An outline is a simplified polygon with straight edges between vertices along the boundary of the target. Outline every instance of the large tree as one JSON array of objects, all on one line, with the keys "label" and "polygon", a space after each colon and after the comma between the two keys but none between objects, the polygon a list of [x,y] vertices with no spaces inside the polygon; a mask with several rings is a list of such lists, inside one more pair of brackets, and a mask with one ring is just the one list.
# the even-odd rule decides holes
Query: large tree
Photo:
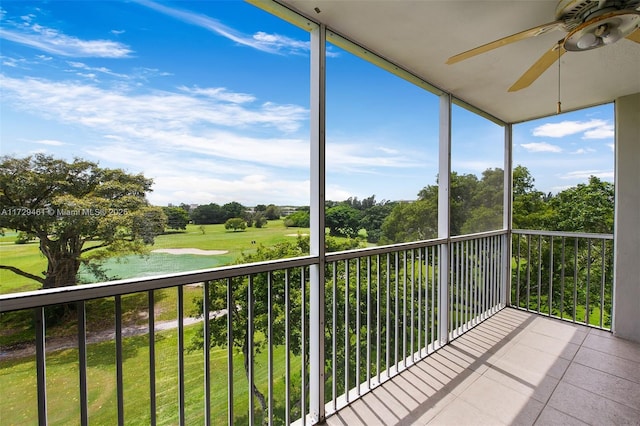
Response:
[{"label": "large tree", "polygon": [[326,225],[329,229],[332,236],[342,236],[350,238],[354,238],[357,237],[359,231],[361,215],[362,215],[360,211],[346,204],[339,204],[339,205],[326,209]]},{"label": "large tree", "polygon": [[161,208],[167,217],[167,227],[170,229],[182,230],[186,230],[186,227],[189,222],[189,215],[187,210],[182,207],[169,206]]},{"label": "large tree", "polygon": [[21,158],[3,156],[0,166],[0,227],[20,231],[36,238],[39,244],[40,251],[47,260],[47,269],[40,275],[33,274],[11,265],[0,265],[4,269],[39,282],[45,288],[55,288],[77,284],[77,273],[82,262],[122,253],[142,253],[146,251],[145,245],[153,243],[155,236],[162,232],[166,223],[166,217],[160,208],[150,206],[145,197],[146,193],[151,191],[152,180],[146,178],[141,174],[129,174],[119,169],[100,168],[96,163],[79,159],[68,162],[41,154]]}]

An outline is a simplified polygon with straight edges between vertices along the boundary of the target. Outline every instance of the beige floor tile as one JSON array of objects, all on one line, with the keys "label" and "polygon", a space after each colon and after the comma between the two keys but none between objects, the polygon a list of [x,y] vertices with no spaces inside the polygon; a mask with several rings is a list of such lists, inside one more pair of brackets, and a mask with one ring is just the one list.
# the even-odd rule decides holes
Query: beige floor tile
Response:
[{"label": "beige floor tile", "polygon": [[426,424],[436,426],[484,426],[497,426],[506,424],[498,419],[486,413],[465,401],[459,398],[457,399],[444,408],[440,413],[427,423],[417,422],[415,424]]},{"label": "beige floor tile", "polygon": [[640,384],[579,364],[573,363],[567,370],[562,381],[568,383],[604,397],[636,409],[640,411]]},{"label": "beige floor tile", "polygon": [[554,356],[540,350],[523,345],[517,345],[512,348],[494,364],[496,366],[517,376],[522,375],[523,379],[530,381],[542,378],[546,375],[556,378],[561,378],[571,361]]},{"label": "beige floor tile", "polygon": [[556,389],[547,405],[592,425],[635,425],[640,424],[640,410],[636,410],[616,402],[567,383],[561,382]]},{"label": "beige floor tile", "polygon": [[468,368],[480,373],[482,373],[495,363],[503,354],[502,352],[496,353],[486,352],[482,353],[474,349],[469,347],[465,344],[456,341],[447,347],[452,352],[464,357],[472,357],[476,360],[470,364]]},{"label": "beige floor tile", "polygon": [[538,418],[535,424],[537,426],[588,426],[588,424],[578,419],[560,411],[548,406],[546,406]]},{"label": "beige floor tile", "polygon": [[487,377],[483,376],[470,385],[459,397],[488,415],[498,418],[502,422],[506,424],[511,424],[515,423],[520,424],[525,423],[532,424],[544,407],[544,404],[518,392],[515,392],[510,388],[502,384]]},{"label": "beige floor tile", "polygon": [[518,343],[543,351],[552,355],[557,356],[570,360],[574,357],[580,346],[577,344],[571,343],[560,338],[553,337],[533,331],[527,331],[522,333],[521,337],[518,341]]},{"label": "beige floor tile", "polygon": [[546,403],[560,380],[547,375],[538,378],[532,381],[528,381],[519,376],[500,369],[499,367],[494,366],[485,372],[483,376],[496,381],[506,386],[515,391],[532,398],[540,402]]},{"label": "beige floor tile", "polygon": [[612,374],[635,382],[640,384],[640,363],[632,361],[582,346],[574,358],[574,362]]},{"label": "beige floor tile", "polygon": [[603,337],[616,339],[616,338],[611,331],[607,330],[594,329],[590,329],[588,334],[592,334]]},{"label": "beige floor tile", "polygon": [[594,334],[589,334],[585,340],[583,346],[596,350],[614,355],[621,358],[640,363],[640,344],[617,338],[613,339]]},{"label": "beige floor tile", "polygon": [[587,329],[583,328],[582,326],[556,319],[551,318],[537,317],[535,321],[530,328],[532,331],[571,343],[577,344],[581,344],[587,336]]}]

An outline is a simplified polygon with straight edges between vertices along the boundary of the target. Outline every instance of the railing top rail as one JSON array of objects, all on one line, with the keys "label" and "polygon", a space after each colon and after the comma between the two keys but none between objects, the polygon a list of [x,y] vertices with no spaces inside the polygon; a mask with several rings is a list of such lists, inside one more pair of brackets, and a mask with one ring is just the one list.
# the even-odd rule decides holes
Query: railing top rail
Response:
[{"label": "railing top rail", "polygon": [[[354,250],[327,253],[325,257],[326,261],[330,262],[368,256],[391,253],[393,252],[428,247],[437,245],[448,242],[447,238],[436,238],[438,239],[423,240],[405,243],[401,243],[389,245],[372,247]],[[465,235],[450,237],[448,241],[455,242],[488,237],[507,234],[507,230],[498,230]]]},{"label": "railing top rail", "polygon": [[581,238],[598,239],[613,240],[613,234],[588,233],[580,232],[558,231],[536,230],[513,229],[512,232],[513,234],[524,235],[532,235],[551,236],[558,237]]},{"label": "railing top rail", "polygon": [[451,242],[455,242],[483,238],[501,235],[507,234],[508,231],[503,229],[504,230],[498,230],[482,232],[478,233],[455,236],[451,237],[450,240]]},{"label": "railing top rail", "polygon": [[393,252],[433,246],[446,242],[446,239],[432,239],[430,240],[424,240],[406,243],[402,243],[351,250],[327,253],[325,257],[326,261],[330,262],[368,256],[391,253]]},{"label": "railing top rail", "polygon": [[114,296],[134,293],[208,281],[298,267],[303,267],[318,263],[318,256],[306,256],[238,265],[232,265],[209,269],[162,275],[146,278],[133,278],[93,284],[89,284],[0,295],[0,313],[38,307]]}]

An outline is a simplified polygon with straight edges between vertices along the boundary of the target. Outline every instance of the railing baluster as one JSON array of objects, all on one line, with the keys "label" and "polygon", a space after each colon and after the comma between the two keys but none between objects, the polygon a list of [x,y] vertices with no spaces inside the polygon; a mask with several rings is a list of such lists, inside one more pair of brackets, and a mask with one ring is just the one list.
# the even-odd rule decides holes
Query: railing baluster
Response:
[{"label": "railing baluster", "polygon": [[474,241],[473,256],[473,266],[474,300],[474,325],[477,325],[480,315],[481,309],[480,278],[481,273],[480,269],[479,252],[480,254],[479,246],[479,242],[477,239]]},{"label": "railing baluster", "polygon": [[184,315],[184,286],[177,286],[177,303],[178,347],[178,399],[179,417],[180,425],[185,425],[185,396],[184,373],[185,375],[184,366],[184,323],[183,319]]},{"label": "railing baluster", "polygon": [[415,323],[416,319],[415,314],[415,303],[414,296],[415,292],[416,270],[415,250],[411,248],[411,289],[410,293],[411,295],[410,299],[411,307],[411,322],[410,320],[411,328],[411,337],[410,344],[409,348],[411,356],[411,363],[413,364],[415,361],[415,346],[414,348]]},{"label": "railing baluster", "polygon": [[481,276],[481,286],[483,299],[481,319],[482,320],[486,319],[486,314],[488,307],[488,288],[487,284],[488,278],[487,271],[488,267],[487,260],[487,240],[485,238],[480,239],[481,248],[481,252],[480,256],[482,261],[481,262],[482,273]]},{"label": "railing baluster", "polygon": [[574,297],[573,304],[573,322],[575,323],[577,320],[577,298],[578,276],[578,251],[579,245],[577,236],[574,240],[574,274],[573,299]]},{"label": "railing baluster", "polygon": [[285,321],[285,414],[285,425],[291,425],[290,412],[291,411],[290,402],[291,377],[290,368],[290,354],[291,350],[290,341],[290,310],[291,312],[289,290],[290,286],[289,275],[289,269],[285,269],[284,284]]},{"label": "railing baluster", "polygon": [[587,240],[588,247],[587,252],[588,250],[587,259],[587,277],[586,281],[585,302],[585,324],[589,326],[590,320],[589,321],[590,310],[589,306],[590,298],[590,286],[591,270],[591,266],[592,238]]},{"label": "railing baluster", "polygon": [[[331,370],[332,384],[332,407],[334,412],[337,408],[337,367],[337,335],[338,331],[337,324],[337,313],[338,309],[337,298],[337,266],[335,262],[332,262],[332,366]],[[289,422],[285,422],[285,424],[290,424]]]},{"label": "railing baluster", "polygon": [[425,246],[424,253],[425,258],[424,263],[425,267],[424,282],[425,287],[424,288],[424,341],[425,357],[429,352],[428,348],[429,344],[429,278],[430,274],[429,273],[430,263],[429,248]]},{"label": "railing baluster", "polygon": [[359,256],[356,260],[356,313],[355,311],[356,319],[356,337],[355,341],[356,345],[355,350],[356,361],[355,372],[355,377],[356,395],[360,397],[361,371],[361,361],[360,357],[361,347],[360,349],[361,337],[360,333],[361,325],[361,284],[360,282],[361,278],[360,274],[361,264],[361,259]]},{"label": "railing baluster", "polygon": [[84,301],[80,301],[76,303],[77,315],[77,334],[78,342],[79,392],[80,414],[80,421],[81,425],[88,425],[88,404],[87,381],[87,353],[86,330],[86,306]]},{"label": "railing baluster", "polygon": [[203,346],[204,368],[203,374],[204,378],[204,421],[205,425],[210,425],[211,421],[211,414],[210,410],[211,398],[210,391],[211,387],[210,374],[210,329],[209,324],[210,320],[209,291],[209,281],[205,281],[203,285],[203,338],[204,342]]},{"label": "railing baluster", "polygon": [[123,383],[123,362],[122,339],[122,321],[121,300],[121,296],[117,295],[115,298],[115,323],[116,357],[116,378],[117,400],[118,423],[120,426],[124,425],[124,406]]},{"label": "railing baluster", "polygon": [[[390,356],[391,348],[390,343],[391,329],[391,258],[388,252],[386,255],[386,325],[385,354],[385,359],[386,369],[389,373],[391,368],[390,360]],[[388,378],[390,375],[388,373]]]},{"label": "railing baluster", "polygon": [[540,235],[538,239],[538,264],[537,287],[537,313],[541,313],[541,292],[542,270],[542,236]]},{"label": "railing baluster", "polygon": [[253,389],[254,385],[254,323],[254,300],[253,289],[254,275],[250,274],[248,278],[247,297],[247,343],[248,343],[246,364],[248,367],[248,417],[249,425],[254,425],[255,421],[254,416],[255,409]]},{"label": "railing baluster", "polygon": [[370,367],[371,363],[371,260],[370,256],[367,256],[367,290],[366,301],[367,305],[366,332],[366,376],[367,390],[371,389],[371,383],[370,379],[371,375],[371,371]]},{"label": "railing baluster", "polygon": [[305,269],[301,267],[301,327],[302,331],[301,336],[301,354],[303,362],[301,362],[301,410],[302,424],[306,425],[307,421],[306,396],[307,396],[306,385],[307,381],[306,374],[306,364],[304,361],[306,358],[306,342],[308,333],[307,332],[307,320],[306,316],[307,314],[306,305],[307,297],[306,286]]},{"label": "railing baluster", "polygon": [[520,303],[520,263],[521,257],[520,253],[521,243],[522,238],[520,235],[516,235],[517,241],[517,255],[516,260],[517,258],[516,265],[516,301],[517,301],[516,305],[521,308]]},{"label": "railing baluster", "polygon": [[407,355],[407,291],[407,250],[404,250],[403,253],[403,303],[402,326],[402,363],[404,368],[408,367],[406,361]]},{"label": "railing baluster", "polygon": [[381,381],[380,375],[381,373],[381,328],[381,280],[380,276],[381,274],[380,270],[381,266],[380,261],[380,256],[378,253],[376,256],[376,329],[377,327],[376,336],[376,361],[377,383],[379,385]]},{"label": "railing baluster", "polygon": [[350,358],[350,341],[349,324],[350,316],[349,307],[350,303],[349,292],[350,273],[349,268],[349,262],[348,258],[345,262],[345,295],[344,318],[344,325],[345,329],[344,334],[344,340],[345,350],[344,348],[345,357],[344,361],[345,367],[344,366],[345,375],[344,379],[345,383],[345,390],[346,402],[350,403],[350,385],[349,380]]},{"label": "railing baluster", "polygon": [[549,239],[549,278],[548,301],[548,316],[552,316],[553,310],[553,285],[554,269],[553,236],[550,236]]},{"label": "railing baluster", "polygon": [[46,352],[45,329],[45,307],[41,307],[33,309],[34,316],[36,356],[36,370],[38,410],[38,422],[40,426],[45,426],[48,424],[47,407],[46,371]]},{"label": "railing baluster", "polygon": [[226,306],[227,310],[227,389],[227,410],[228,416],[227,423],[231,426],[234,422],[234,417],[233,402],[234,400],[233,375],[233,318],[236,307],[234,302],[233,293],[233,278],[227,278],[226,282],[227,286],[227,302]]},{"label": "railing baluster", "polygon": [[418,318],[417,333],[417,337],[418,353],[419,359],[422,358],[422,349],[421,345],[422,343],[422,268],[422,248],[418,248],[418,276],[417,285],[418,291],[417,314]]},{"label": "railing baluster", "polygon": [[155,426],[156,424],[156,380],[155,357],[155,305],[154,290],[149,290],[147,294],[148,296],[148,333],[149,355],[149,379],[150,419],[150,425]]},{"label": "railing baluster", "polygon": [[560,306],[560,319],[563,319],[564,313],[564,304],[565,282],[565,239],[564,235],[561,239],[561,283]]},{"label": "railing baluster", "polygon": [[531,236],[527,234],[527,261],[526,276],[527,274],[526,280],[527,286],[526,303],[526,307],[527,311],[530,311],[530,285],[531,267],[530,269],[531,261]]},{"label": "railing baluster", "polygon": [[601,246],[601,277],[600,300],[600,312],[599,327],[603,329],[604,300],[605,280],[606,273],[605,262],[605,252],[606,248],[605,241],[603,238]]},{"label": "railing baluster", "polygon": [[468,328],[472,327],[473,321],[473,277],[472,268],[473,242],[466,240],[465,243],[465,280],[467,283],[467,327]]},{"label": "railing baluster", "polygon": [[436,337],[435,310],[436,302],[436,293],[437,283],[436,278],[437,262],[438,258],[436,254],[436,247],[432,245],[431,250],[432,263],[431,284],[431,331],[431,336],[430,340],[433,350],[435,345]]},{"label": "railing baluster", "polygon": [[395,314],[394,341],[394,365],[396,368],[396,373],[398,372],[399,362],[398,351],[399,353],[399,338],[400,340],[399,332],[399,291],[399,253],[397,250],[394,254],[395,258],[395,264],[394,262],[395,272],[395,304],[394,308]]},{"label": "railing baluster", "polygon": [[268,345],[267,351],[268,363],[268,423],[269,425],[273,424],[273,408],[274,400],[273,377],[273,319],[272,296],[272,272],[267,272],[267,319],[268,323],[267,327],[268,329],[267,333]]}]

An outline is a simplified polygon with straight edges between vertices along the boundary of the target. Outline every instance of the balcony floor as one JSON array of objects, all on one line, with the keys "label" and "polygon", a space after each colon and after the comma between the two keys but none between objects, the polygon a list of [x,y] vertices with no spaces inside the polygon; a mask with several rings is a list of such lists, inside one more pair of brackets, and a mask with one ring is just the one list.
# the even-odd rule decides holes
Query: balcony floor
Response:
[{"label": "balcony floor", "polygon": [[432,425],[498,425],[507,424],[530,425],[640,425],[640,345],[614,337],[607,332],[508,308],[501,311],[462,336],[327,419],[327,425],[402,425],[409,424]]}]

